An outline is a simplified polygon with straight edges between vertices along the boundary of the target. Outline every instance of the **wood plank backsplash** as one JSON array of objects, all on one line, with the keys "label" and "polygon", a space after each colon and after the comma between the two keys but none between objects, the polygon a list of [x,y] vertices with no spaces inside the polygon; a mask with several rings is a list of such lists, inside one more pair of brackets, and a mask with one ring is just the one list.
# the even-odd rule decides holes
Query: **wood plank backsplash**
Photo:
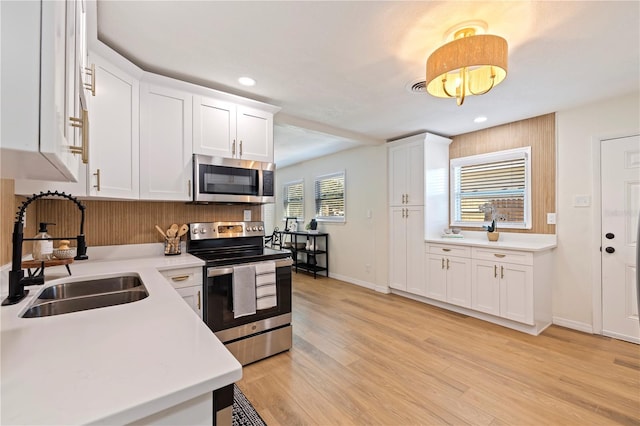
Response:
[{"label": "wood plank backsplash", "polygon": [[[80,200],[85,206],[85,235],[88,246],[118,245],[162,242],[163,238],[154,227],[157,223],[164,231],[173,223],[179,224],[194,222],[217,221],[242,221],[244,217],[244,210],[251,210],[252,220],[261,220],[261,207],[257,205],[227,205],[223,204],[195,205],[182,202],[109,201],[99,200]],[[81,213],[75,204],[64,199],[52,199],[39,199],[28,206],[26,215],[27,221],[24,231],[25,237],[33,237],[37,231],[37,222],[49,222],[57,224],[49,226],[49,233],[54,237],[76,237],[79,232]],[[14,181],[10,179],[2,179],[0,189],[1,210],[0,264],[4,265],[11,261],[12,235],[16,212],[26,198],[14,195]],[[31,242],[25,242],[23,246],[23,255],[31,252]],[[71,241],[72,246],[76,245],[75,241]]]},{"label": "wood plank backsplash", "polygon": [[[515,232],[549,234],[555,234],[555,225],[546,224],[547,214],[556,212],[556,144],[555,113],[536,117],[453,137],[450,146],[450,159],[522,147],[531,146],[532,206],[532,230],[521,230],[509,229],[504,232]],[[477,228],[467,228],[471,230],[477,230]]]},{"label": "wood plank backsplash", "polygon": [[[261,207],[254,205],[196,205],[177,202],[112,201],[85,200],[81,202],[86,206],[85,215],[85,235],[88,246],[118,245],[162,242],[163,238],[155,228],[156,224],[165,231],[173,223],[180,224],[194,222],[231,221],[243,220],[244,210],[252,210],[252,220],[261,220]],[[57,224],[49,228],[51,236],[68,236],[75,237],[79,232],[81,214],[76,205],[65,200],[46,199],[38,201],[37,218],[38,222],[52,222]]]}]

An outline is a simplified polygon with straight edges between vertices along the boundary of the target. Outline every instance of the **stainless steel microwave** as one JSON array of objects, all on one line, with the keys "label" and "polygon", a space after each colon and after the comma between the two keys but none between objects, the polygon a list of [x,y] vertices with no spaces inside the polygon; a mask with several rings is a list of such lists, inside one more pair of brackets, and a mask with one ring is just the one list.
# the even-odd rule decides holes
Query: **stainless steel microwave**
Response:
[{"label": "stainless steel microwave", "polygon": [[247,203],[256,204],[273,203],[275,199],[274,188],[274,182],[275,164],[271,163],[193,154],[193,201],[197,203],[219,202],[224,203]]}]

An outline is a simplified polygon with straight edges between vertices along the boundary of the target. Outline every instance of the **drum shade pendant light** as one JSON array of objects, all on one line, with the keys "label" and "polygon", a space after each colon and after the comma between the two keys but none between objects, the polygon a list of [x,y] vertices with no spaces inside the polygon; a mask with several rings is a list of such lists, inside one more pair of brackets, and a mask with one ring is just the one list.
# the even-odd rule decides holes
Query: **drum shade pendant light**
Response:
[{"label": "drum shade pendant light", "polygon": [[453,40],[434,51],[427,60],[426,71],[427,92],[436,97],[451,98],[455,97],[458,105],[462,105],[466,96],[485,94],[504,80],[507,73],[507,58],[508,48],[506,40],[499,36],[483,34],[478,36],[474,27],[460,29],[454,33]]}]

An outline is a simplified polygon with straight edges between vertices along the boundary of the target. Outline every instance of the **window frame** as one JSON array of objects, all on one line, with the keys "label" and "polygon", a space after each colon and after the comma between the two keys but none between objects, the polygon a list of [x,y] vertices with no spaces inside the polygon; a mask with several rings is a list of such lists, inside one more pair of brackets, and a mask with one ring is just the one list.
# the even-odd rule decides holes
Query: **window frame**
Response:
[{"label": "window frame", "polygon": [[305,209],[305,192],[304,179],[299,179],[297,180],[291,181],[283,184],[283,214],[282,221],[284,222],[287,217],[293,217],[288,215],[288,211],[287,204],[288,199],[287,195],[288,191],[288,187],[295,185],[301,185],[302,190],[301,205],[301,212],[302,216],[296,216],[296,222],[304,223]]},{"label": "window frame", "polygon": [[[316,221],[320,222],[333,223],[346,223],[346,196],[347,190],[346,175],[346,171],[342,169],[342,171],[330,173],[314,177],[313,197],[314,195],[314,212]],[[320,181],[333,178],[342,177],[343,183],[342,203],[343,209],[343,216],[318,216],[318,198],[316,198],[316,187]]]},{"label": "window frame", "polygon": [[474,227],[481,228],[490,224],[492,221],[477,221],[473,222],[456,220],[456,214],[459,209],[457,203],[458,199],[458,192],[456,186],[456,169],[463,166],[478,165],[516,159],[524,158],[525,168],[524,209],[524,222],[511,222],[497,221],[498,228],[515,229],[532,229],[531,168],[531,146],[512,149],[451,159],[449,172],[450,174],[450,212],[449,216],[450,226],[455,227]]}]

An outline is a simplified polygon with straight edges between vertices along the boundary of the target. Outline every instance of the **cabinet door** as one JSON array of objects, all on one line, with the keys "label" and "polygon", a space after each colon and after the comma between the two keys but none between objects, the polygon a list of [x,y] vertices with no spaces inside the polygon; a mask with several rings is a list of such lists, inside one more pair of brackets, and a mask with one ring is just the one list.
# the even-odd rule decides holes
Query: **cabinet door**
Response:
[{"label": "cabinet door", "polygon": [[430,298],[442,301],[446,301],[447,297],[447,281],[446,260],[444,256],[433,254],[426,254],[426,261],[427,274],[426,283],[426,296]]},{"label": "cabinet door", "polygon": [[471,307],[471,264],[470,259],[454,257],[447,257],[445,261],[445,266],[447,274],[447,302],[460,306],[467,307]]},{"label": "cabinet door", "polygon": [[247,107],[237,106],[237,147],[236,158],[268,162],[273,162],[273,114]]},{"label": "cabinet door", "polygon": [[530,266],[511,264],[499,264],[500,286],[500,308],[501,316],[516,321],[534,325],[533,312],[533,268]]},{"label": "cabinet door", "polygon": [[392,288],[407,291],[407,274],[406,229],[405,208],[396,207],[391,209],[390,216],[390,280],[389,285]]},{"label": "cabinet door", "polygon": [[424,172],[424,146],[422,142],[411,143],[406,147],[407,151],[407,161],[408,161],[406,170],[407,174],[406,181],[406,199],[406,204],[411,205],[424,205],[424,183],[425,179]]},{"label": "cabinet door", "polygon": [[192,97],[187,93],[141,82],[140,129],[140,199],[188,201],[191,199],[192,141]]},{"label": "cabinet door", "polygon": [[192,287],[177,288],[176,290],[185,301],[194,311],[202,319],[202,300],[201,287],[197,286],[190,286]]},{"label": "cabinet door", "polygon": [[407,291],[415,294],[424,296],[426,293],[426,286],[423,261],[425,248],[424,235],[424,210],[420,207],[410,207],[405,210],[406,237]]},{"label": "cabinet door", "polygon": [[408,168],[407,150],[405,146],[395,146],[389,149],[389,201],[391,206],[399,206],[404,204],[405,197],[407,166]]},{"label": "cabinet door", "polygon": [[104,197],[137,199],[139,195],[139,83],[137,79],[97,56],[92,54],[91,60],[95,65],[96,96],[91,98],[90,119],[90,129],[91,141],[89,163],[90,161],[90,195]]},{"label": "cabinet door", "polygon": [[193,152],[199,154],[226,157],[234,157],[236,153],[236,106],[230,103],[200,96],[193,96]]},{"label": "cabinet door", "polygon": [[500,283],[498,273],[498,265],[493,262],[472,260],[472,302],[471,307],[476,310],[487,313],[500,316]]}]

